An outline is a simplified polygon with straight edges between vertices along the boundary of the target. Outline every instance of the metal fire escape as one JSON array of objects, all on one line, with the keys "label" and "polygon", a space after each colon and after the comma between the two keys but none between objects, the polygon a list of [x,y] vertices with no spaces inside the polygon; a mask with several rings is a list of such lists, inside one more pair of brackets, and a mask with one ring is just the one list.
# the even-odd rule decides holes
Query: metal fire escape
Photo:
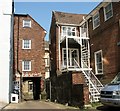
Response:
[{"label": "metal fire escape", "polygon": [[82,75],[83,74],[86,80],[86,83],[89,87],[89,92],[90,92],[89,94],[90,102],[98,102],[100,97],[100,92],[103,87],[103,85],[101,83],[92,71],[92,69],[90,67],[90,51],[89,38],[87,36],[87,27],[86,29],[82,28],[80,28],[81,36],[77,38],[73,39],[79,44],[80,44],[81,50],[81,68],[77,62],[76,60],[76,65],[77,63],[79,67],[82,71]]},{"label": "metal fire escape", "polygon": [[[77,66],[78,67],[73,67],[76,68],[77,71],[82,71],[83,76],[84,74],[86,84],[89,86],[89,96],[91,104],[93,102],[98,102],[100,97],[100,92],[103,87],[103,85],[101,83],[92,71],[92,68],[90,68],[90,49],[89,40],[87,26],[85,25],[82,27],[81,25],[80,30],[80,34],[79,38],[78,36],[63,36],[59,35],[60,38],[61,38],[59,42],[59,67],[60,65],[60,43],[62,43],[65,39],[66,43],[66,62],[67,66],[66,64],[66,69],[69,70],[68,63],[69,62],[68,57],[68,39],[72,39],[77,42],[80,46],[81,50],[81,63],[77,63],[79,62],[74,59],[74,61]],[[60,35],[60,26],[59,28],[59,33]]]}]

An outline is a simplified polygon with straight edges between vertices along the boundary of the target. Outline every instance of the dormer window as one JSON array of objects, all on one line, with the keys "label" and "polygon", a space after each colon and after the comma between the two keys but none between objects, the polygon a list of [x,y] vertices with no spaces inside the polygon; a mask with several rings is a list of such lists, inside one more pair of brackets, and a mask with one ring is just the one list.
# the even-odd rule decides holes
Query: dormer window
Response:
[{"label": "dormer window", "polygon": [[31,21],[29,20],[23,20],[23,27],[31,27]]},{"label": "dormer window", "polygon": [[76,27],[63,26],[62,27],[62,36],[76,36]]}]

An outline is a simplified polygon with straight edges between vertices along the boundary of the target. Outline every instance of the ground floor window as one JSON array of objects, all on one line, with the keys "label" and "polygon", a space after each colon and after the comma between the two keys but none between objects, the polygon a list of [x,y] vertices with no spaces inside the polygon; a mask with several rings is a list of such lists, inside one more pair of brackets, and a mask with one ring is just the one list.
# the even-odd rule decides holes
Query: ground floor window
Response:
[{"label": "ground floor window", "polygon": [[102,50],[98,50],[100,51],[95,52],[95,68],[96,74],[103,74],[103,62],[102,57],[103,59],[102,54]]},{"label": "ground floor window", "polygon": [[[67,61],[67,52],[66,52],[66,48],[64,48],[62,49],[62,60],[63,62],[62,63],[63,63],[63,67],[65,67],[67,65],[67,62],[68,62],[68,65],[69,67],[74,67],[74,66],[77,66],[77,63],[79,63],[79,50],[78,49],[74,49],[74,48],[68,48],[68,61]],[[78,62],[76,63],[76,62]]]},{"label": "ground floor window", "polygon": [[32,81],[28,81],[28,92],[33,92],[33,82]]}]

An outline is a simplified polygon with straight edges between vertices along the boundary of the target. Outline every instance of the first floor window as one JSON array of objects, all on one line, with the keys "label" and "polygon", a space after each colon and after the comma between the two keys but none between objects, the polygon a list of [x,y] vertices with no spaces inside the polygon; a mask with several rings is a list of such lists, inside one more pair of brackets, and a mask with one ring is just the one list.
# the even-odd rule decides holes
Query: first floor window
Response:
[{"label": "first floor window", "polygon": [[95,52],[95,66],[96,74],[103,74],[103,65],[102,54],[102,50]]},{"label": "first floor window", "polygon": [[98,11],[93,17],[93,29],[97,28],[100,24],[100,20],[99,13]]},{"label": "first floor window", "polygon": [[62,54],[63,66],[66,66],[67,65],[67,61],[68,62],[68,66],[71,67],[77,66],[77,63],[79,63],[79,53],[78,49],[70,48],[68,48],[68,61],[67,60],[67,55],[66,48],[63,48],[62,50]]},{"label": "first floor window", "polygon": [[31,71],[31,61],[27,60],[23,60],[25,61],[22,61],[22,71]]},{"label": "first floor window", "polygon": [[113,15],[112,3],[110,3],[105,7],[104,8],[105,21],[112,17]]},{"label": "first floor window", "polygon": [[22,48],[25,49],[31,49],[31,40],[23,40],[23,44]]},{"label": "first floor window", "polygon": [[76,36],[76,27],[64,26],[62,26],[62,36]]}]

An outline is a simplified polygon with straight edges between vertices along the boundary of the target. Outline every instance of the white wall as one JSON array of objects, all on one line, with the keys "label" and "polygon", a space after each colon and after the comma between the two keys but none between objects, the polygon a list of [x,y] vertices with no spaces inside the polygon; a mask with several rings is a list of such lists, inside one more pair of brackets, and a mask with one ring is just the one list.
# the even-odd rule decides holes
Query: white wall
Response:
[{"label": "white wall", "polygon": [[11,47],[12,49],[12,44],[10,48],[10,38],[11,40],[12,38],[12,32],[11,28],[12,22],[11,24],[12,4],[12,0],[1,0],[0,3],[0,102],[10,103],[9,102],[11,88],[12,84],[11,86],[12,81],[11,83],[12,74],[10,73],[11,71],[12,65],[10,69],[10,59],[11,53],[10,49]]},{"label": "white wall", "polygon": [[[47,63],[46,59],[49,59],[50,61],[49,57],[49,53],[46,49],[45,51],[45,57],[44,55],[45,61],[45,66],[48,70],[47,72],[45,69],[45,79],[49,78],[50,76],[49,68],[50,64],[50,62],[48,66]],[[49,50],[49,49],[48,48],[48,50]]]}]

